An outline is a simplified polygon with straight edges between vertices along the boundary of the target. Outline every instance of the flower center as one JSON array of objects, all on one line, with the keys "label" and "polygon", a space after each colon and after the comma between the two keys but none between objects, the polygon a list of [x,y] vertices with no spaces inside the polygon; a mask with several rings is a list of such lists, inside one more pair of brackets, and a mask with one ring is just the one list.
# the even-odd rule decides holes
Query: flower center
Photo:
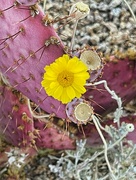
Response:
[{"label": "flower center", "polygon": [[59,84],[64,87],[68,87],[68,86],[72,85],[74,78],[74,77],[73,73],[72,73],[68,71],[62,71],[58,76],[57,81],[58,79]]}]

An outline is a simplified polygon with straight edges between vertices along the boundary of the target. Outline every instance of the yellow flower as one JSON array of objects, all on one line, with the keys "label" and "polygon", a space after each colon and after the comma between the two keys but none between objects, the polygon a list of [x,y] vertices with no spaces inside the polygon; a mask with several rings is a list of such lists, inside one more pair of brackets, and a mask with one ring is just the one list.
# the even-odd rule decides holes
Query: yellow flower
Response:
[{"label": "yellow flower", "polygon": [[51,96],[65,104],[71,101],[74,97],[80,98],[82,94],[86,92],[86,90],[84,87],[85,84],[87,79],[89,78],[89,74],[87,71],[87,67],[81,60],[76,57],[71,58],[67,55],[66,54],[56,59],[52,64],[45,66],[44,70],[45,70],[44,76],[42,81],[41,83],[45,90],[48,95]]}]

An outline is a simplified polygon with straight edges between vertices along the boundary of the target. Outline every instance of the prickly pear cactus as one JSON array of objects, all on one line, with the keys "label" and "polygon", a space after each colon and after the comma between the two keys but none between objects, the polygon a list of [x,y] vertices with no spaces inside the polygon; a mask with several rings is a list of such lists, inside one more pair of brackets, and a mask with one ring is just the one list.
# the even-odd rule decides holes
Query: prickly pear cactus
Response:
[{"label": "prickly pear cactus", "polygon": [[[131,101],[136,96],[135,91],[136,93],[136,60],[122,59],[118,59],[113,56],[112,56],[110,61],[108,61],[104,67],[102,76],[101,80],[106,80],[110,89],[114,90],[122,100],[124,105]],[[94,109],[95,112],[101,114],[106,114],[109,112],[114,111],[117,106],[117,104],[115,100],[111,99],[111,97],[109,93],[104,89],[103,85],[98,85],[95,90],[91,90],[93,89],[89,88],[85,95],[86,99],[90,100],[92,102]]]},{"label": "prickly pear cactus", "polygon": [[75,144],[76,138],[74,137],[72,138],[68,132],[56,126],[55,124],[51,123],[49,123],[46,119],[46,122],[43,122],[40,120],[34,122],[35,129],[38,130],[38,137],[36,139],[36,146],[38,149],[43,148],[48,148],[61,150],[64,149],[75,149],[76,147],[76,142]]},{"label": "prickly pear cactus", "polygon": [[36,5],[27,7],[12,0],[6,2],[3,0],[0,3],[0,20],[1,24],[0,33],[0,70],[7,78],[11,85],[35,102],[42,108],[49,113],[55,113],[56,116],[65,117],[64,106],[58,101],[53,98],[48,96],[45,92],[41,86],[42,77],[44,72],[44,67],[52,62],[63,54],[63,46],[53,27],[50,25],[46,26],[43,21],[44,15],[41,9]]},{"label": "prickly pear cactus", "polygon": [[6,141],[7,142],[17,147],[31,147],[35,149],[45,147],[43,148],[64,149],[74,149],[75,147],[75,138],[70,138],[68,133],[64,132],[64,130],[58,127],[52,122],[51,122],[47,119],[46,118],[40,119],[33,118],[31,110],[29,109],[28,102],[28,98],[23,95],[18,91],[10,87],[1,84],[0,89],[1,90],[0,101],[1,106],[0,113],[1,117],[0,122],[0,134]]},{"label": "prickly pear cactus", "polygon": [[0,87],[1,93],[0,97],[1,107],[0,111],[1,117],[1,123],[0,130],[1,136],[3,136],[6,141],[12,144],[12,145],[22,147],[27,146],[31,146],[34,142],[34,133],[33,135],[34,127],[33,118],[27,106],[27,98],[22,95],[21,93],[16,90],[15,89],[3,86]]}]

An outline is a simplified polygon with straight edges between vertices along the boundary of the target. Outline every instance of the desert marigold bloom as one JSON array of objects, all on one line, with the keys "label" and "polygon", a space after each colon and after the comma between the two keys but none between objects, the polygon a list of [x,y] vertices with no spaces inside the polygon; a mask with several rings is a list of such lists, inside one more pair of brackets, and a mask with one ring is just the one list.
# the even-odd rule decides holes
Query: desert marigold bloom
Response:
[{"label": "desert marigold bloom", "polygon": [[71,58],[67,55],[66,54],[56,59],[52,64],[45,66],[44,71],[45,69],[45,71],[42,82],[41,83],[45,90],[48,95],[51,96],[65,104],[71,101],[74,97],[80,98],[82,94],[83,94],[87,91],[86,90],[84,86],[86,82],[86,81],[89,77],[89,73],[87,71],[87,67],[81,60],[76,57]]}]

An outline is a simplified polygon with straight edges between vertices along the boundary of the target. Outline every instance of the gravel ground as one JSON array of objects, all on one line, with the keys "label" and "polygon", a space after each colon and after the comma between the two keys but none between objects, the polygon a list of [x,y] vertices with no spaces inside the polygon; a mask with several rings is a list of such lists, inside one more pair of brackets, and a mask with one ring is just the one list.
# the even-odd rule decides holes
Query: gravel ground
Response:
[{"label": "gravel ground", "polygon": [[[75,44],[74,49],[79,48],[87,44],[91,46],[96,46],[98,50],[106,55],[112,54],[120,56],[125,53],[130,54],[134,50],[135,53],[136,37],[136,18],[135,21],[128,7],[123,0],[102,0],[104,1],[98,0],[84,0],[83,2],[89,5],[90,9],[90,14],[86,18],[79,21],[77,28],[75,40]],[[63,15],[68,15],[72,4],[78,1],[64,1],[60,0],[58,4],[57,1],[47,1],[46,10],[51,16],[53,18],[60,18],[65,16]],[[59,21],[56,25],[57,29],[59,23],[61,26],[58,31],[60,35],[62,40],[64,41],[66,45],[70,46],[70,42],[74,26],[74,22]],[[129,4],[132,9],[133,13],[136,14],[136,0],[128,0]]]}]

